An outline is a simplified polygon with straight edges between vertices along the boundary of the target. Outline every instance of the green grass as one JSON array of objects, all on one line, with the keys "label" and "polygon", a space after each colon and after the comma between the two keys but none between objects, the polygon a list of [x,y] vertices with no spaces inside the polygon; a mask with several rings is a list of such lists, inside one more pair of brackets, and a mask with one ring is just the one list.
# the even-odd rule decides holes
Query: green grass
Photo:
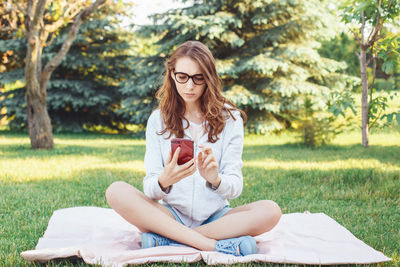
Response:
[{"label": "green grass", "polygon": [[[311,149],[296,143],[294,136],[289,134],[277,136],[249,136],[245,137],[244,160],[244,191],[239,198],[230,202],[234,206],[262,199],[273,199],[280,205],[284,213],[309,211],[314,213],[323,212],[351,231],[354,235],[376,249],[383,252],[394,260],[381,266],[399,265],[400,224],[400,130],[394,129],[372,134],[370,140],[371,148],[365,149],[360,145],[361,137],[359,133],[350,133],[337,137],[332,144],[316,149]],[[88,134],[55,134],[55,148],[50,151],[31,151],[28,137],[24,134],[0,132],[0,265],[13,266],[30,265],[20,256],[20,252],[34,248],[38,240],[44,233],[51,215],[57,209],[85,205],[108,207],[103,194],[112,181],[124,180],[142,189],[142,179],[145,173],[143,161],[145,149],[145,140],[133,139],[127,136]],[[47,266],[86,266],[82,261],[64,260],[50,262]]]}]

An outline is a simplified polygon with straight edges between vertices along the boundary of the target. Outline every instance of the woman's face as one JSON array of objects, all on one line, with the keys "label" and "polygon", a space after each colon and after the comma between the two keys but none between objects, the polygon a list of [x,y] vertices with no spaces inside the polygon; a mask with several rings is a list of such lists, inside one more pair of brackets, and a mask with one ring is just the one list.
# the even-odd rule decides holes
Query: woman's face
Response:
[{"label": "woman's face", "polygon": [[197,62],[193,60],[189,57],[181,57],[176,61],[175,68],[173,72],[171,72],[171,76],[175,83],[178,93],[182,98],[185,102],[186,105],[198,104],[203,93],[205,89],[206,85],[204,77],[200,67]]}]

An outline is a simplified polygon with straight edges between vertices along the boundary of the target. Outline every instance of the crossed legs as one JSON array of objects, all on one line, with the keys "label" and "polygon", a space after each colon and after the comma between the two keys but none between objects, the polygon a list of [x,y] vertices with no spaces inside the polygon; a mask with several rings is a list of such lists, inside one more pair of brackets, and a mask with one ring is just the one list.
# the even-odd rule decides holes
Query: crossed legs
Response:
[{"label": "crossed legs", "polygon": [[216,241],[229,238],[248,235],[254,236],[270,230],[278,223],[281,213],[279,206],[274,201],[263,200],[237,207],[232,209],[222,217],[215,221],[192,229],[183,225],[176,221],[174,217],[167,208],[157,202],[150,199],[134,187],[124,182],[115,182],[110,185],[106,191],[106,198],[110,206],[120,215],[126,220],[137,227],[141,232],[153,232],[198,249],[203,250],[211,251],[215,250]]}]

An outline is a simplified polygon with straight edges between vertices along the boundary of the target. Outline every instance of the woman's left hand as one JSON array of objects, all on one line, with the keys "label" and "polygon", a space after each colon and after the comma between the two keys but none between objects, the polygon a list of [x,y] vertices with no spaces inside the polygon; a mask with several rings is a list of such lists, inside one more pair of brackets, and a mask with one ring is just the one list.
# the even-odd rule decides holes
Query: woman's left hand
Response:
[{"label": "woman's left hand", "polygon": [[200,175],[215,187],[218,187],[221,181],[219,176],[218,173],[218,163],[213,155],[211,147],[203,146],[204,145],[199,145],[202,151],[199,153],[198,158],[198,168]]}]

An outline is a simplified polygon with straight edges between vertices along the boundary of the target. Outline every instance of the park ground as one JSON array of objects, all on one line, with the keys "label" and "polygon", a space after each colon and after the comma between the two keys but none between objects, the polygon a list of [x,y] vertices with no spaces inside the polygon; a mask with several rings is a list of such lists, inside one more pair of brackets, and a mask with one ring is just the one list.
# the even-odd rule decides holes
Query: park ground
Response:
[{"label": "park ground", "polygon": [[[361,135],[359,131],[342,134],[336,137],[331,144],[316,148],[310,148],[300,144],[295,135],[291,133],[264,136],[246,135],[243,156],[244,191],[240,197],[231,201],[231,207],[262,199],[271,199],[277,202],[284,213],[309,211],[313,213],[323,212],[334,219],[367,244],[391,257],[393,261],[382,266],[398,266],[400,262],[399,250],[400,238],[399,226],[400,218],[400,127],[392,128],[371,134],[370,147],[366,149],[361,146]],[[114,181],[122,180],[142,189],[142,179],[145,174],[143,159],[145,150],[145,140],[123,135],[77,134],[55,134],[55,148],[49,151],[45,150],[33,151],[30,147],[29,139],[25,133],[11,133],[3,130],[0,135],[0,262],[6,265],[14,266],[27,265],[19,252],[33,249],[46,229],[50,216],[57,209],[79,206],[91,206],[108,207],[104,195],[107,186]],[[48,266],[85,266],[83,261],[52,261]]]}]

